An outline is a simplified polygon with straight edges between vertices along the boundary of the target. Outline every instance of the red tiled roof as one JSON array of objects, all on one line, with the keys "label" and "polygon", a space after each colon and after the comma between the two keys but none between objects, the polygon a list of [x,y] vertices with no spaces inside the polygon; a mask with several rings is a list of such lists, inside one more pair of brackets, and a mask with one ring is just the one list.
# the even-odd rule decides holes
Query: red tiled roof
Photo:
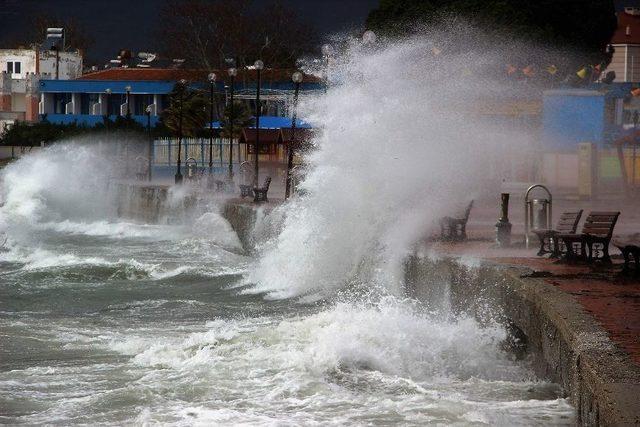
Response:
[{"label": "red tiled roof", "polygon": [[[85,74],[78,79],[83,80],[119,80],[142,81],[176,81],[183,79],[190,81],[206,81],[210,71],[205,70],[185,69],[165,69],[143,68],[110,68]],[[290,81],[293,70],[285,69],[266,69],[261,72],[263,81]],[[256,81],[256,71],[239,69],[236,81]],[[219,80],[225,81],[229,78],[226,70],[213,70],[217,75]],[[321,81],[317,77],[309,75],[305,75],[304,82],[317,82]]]},{"label": "red tiled roof", "polygon": [[[640,44],[640,15],[632,15],[624,12],[620,12],[617,14],[618,22],[617,28],[611,40],[611,44]],[[629,30],[627,35],[627,26]]]}]

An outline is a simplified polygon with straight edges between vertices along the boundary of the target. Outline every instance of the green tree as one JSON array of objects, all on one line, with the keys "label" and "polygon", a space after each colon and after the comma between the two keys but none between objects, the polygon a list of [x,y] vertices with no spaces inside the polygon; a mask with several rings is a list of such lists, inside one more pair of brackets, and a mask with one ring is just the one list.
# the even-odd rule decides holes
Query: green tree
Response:
[{"label": "green tree", "polygon": [[162,113],[162,120],[164,124],[174,135],[178,135],[180,124],[180,117],[182,114],[182,136],[197,136],[205,126],[208,120],[209,102],[203,92],[194,90],[185,85],[177,83],[170,95],[170,105]]},{"label": "green tree", "polygon": [[[233,110],[233,137],[239,137],[243,129],[252,125],[254,121],[252,114],[248,106],[244,103],[235,100]],[[231,133],[231,117],[232,113],[231,109],[231,105],[227,105],[224,110],[223,117],[221,122],[222,132],[221,131],[223,137],[228,138]]]},{"label": "green tree", "polygon": [[[615,7],[611,0],[466,0],[380,0],[379,7],[371,11],[367,18],[366,26],[380,34],[392,37],[405,35],[420,31],[421,28],[440,24],[454,17],[461,17],[467,22],[495,35],[499,35],[506,42],[514,37],[533,42],[542,46],[579,53],[578,57],[589,63],[597,63],[606,58],[604,49],[616,28]],[[473,31],[465,31],[472,34],[465,34],[464,31],[454,33],[462,39],[467,37],[473,41]],[[500,37],[494,37],[487,41],[494,44],[500,42]]]}]

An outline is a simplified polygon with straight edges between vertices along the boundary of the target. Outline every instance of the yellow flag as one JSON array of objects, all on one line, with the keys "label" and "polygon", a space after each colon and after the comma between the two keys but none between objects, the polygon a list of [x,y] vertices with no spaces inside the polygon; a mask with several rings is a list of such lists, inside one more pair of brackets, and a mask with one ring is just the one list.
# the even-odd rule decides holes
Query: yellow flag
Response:
[{"label": "yellow flag", "polygon": [[588,74],[588,71],[586,67],[584,67],[584,68],[580,70],[576,73],[578,77],[579,77],[582,79],[586,78]]},{"label": "yellow flag", "polygon": [[557,73],[558,69],[555,65],[549,65],[551,66],[547,67],[547,72],[552,75],[555,75]]}]

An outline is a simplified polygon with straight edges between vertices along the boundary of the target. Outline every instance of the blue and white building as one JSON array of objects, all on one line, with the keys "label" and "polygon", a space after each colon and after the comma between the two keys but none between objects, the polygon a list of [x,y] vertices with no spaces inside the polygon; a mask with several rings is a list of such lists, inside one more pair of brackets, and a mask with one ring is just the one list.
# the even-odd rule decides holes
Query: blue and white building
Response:
[{"label": "blue and white building", "polygon": [[[39,110],[41,118],[56,123],[76,123],[91,126],[103,121],[105,115],[114,120],[117,116],[126,116],[128,107],[132,118],[146,125],[147,121],[146,111],[149,107],[152,127],[157,123],[163,110],[169,103],[169,95],[176,83],[182,79],[188,80],[190,86],[208,91],[207,71],[202,70],[119,68],[112,68],[87,74],[77,79],[64,81],[42,79],[39,83],[40,102]],[[292,98],[294,87],[287,70],[263,70],[262,75],[261,97],[263,114],[273,116],[286,116],[289,104]],[[256,92],[256,78],[255,71],[239,69],[234,86],[235,99],[254,104]],[[221,71],[216,73],[219,77],[215,85],[216,98],[222,106],[229,96],[229,79],[223,79],[227,72]],[[313,76],[305,76],[305,82],[301,83],[300,95],[323,89],[321,82]],[[214,113],[216,119],[222,108],[218,108]],[[127,104],[127,92],[131,98]]]}]

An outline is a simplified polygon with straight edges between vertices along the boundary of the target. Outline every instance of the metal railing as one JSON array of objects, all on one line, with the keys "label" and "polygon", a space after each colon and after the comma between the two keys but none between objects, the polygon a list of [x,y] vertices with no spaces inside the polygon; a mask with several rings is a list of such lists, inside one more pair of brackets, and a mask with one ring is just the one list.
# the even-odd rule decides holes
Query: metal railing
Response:
[{"label": "metal railing", "polygon": [[[199,168],[205,168],[209,166],[209,138],[184,138],[181,147],[181,158],[186,159],[193,158]],[[153,146],[153,166],[174,166],[178,155],[178,140],[175,138],[161,138],[155,140]],[[212,163],[213,167],[218,168],[228,168],[229,160],[229,138],[213,138]],[[246,155],[246,147],[238,145],[236,138],[233,144],[233,164],[238,165],[239,159],[243,159]]]}]

